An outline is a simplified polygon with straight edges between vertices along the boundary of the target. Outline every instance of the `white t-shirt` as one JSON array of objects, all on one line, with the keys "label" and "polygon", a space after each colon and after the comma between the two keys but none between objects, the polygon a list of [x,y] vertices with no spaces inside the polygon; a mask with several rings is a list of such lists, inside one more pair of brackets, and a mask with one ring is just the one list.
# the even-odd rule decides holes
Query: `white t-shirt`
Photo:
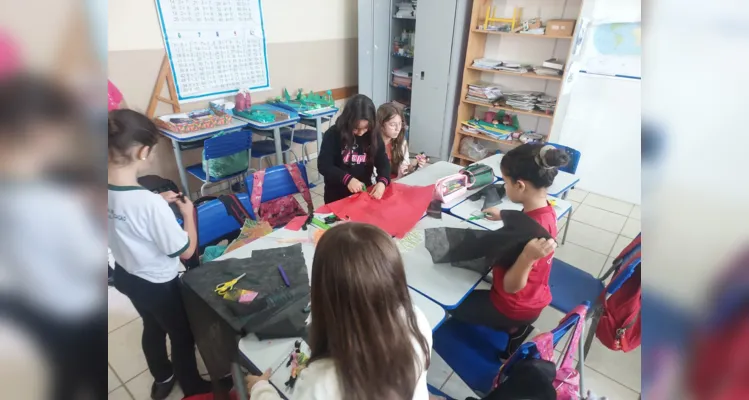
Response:
[{"label": "white t-shirt", "polygon": [[[312,363],[300,372],[299,379],[295,385],[293,399],[298,400],[343,400],[347,398],[341,391],[341,386],[334,361],[330,359],[322,359]],[[429,395],[427,384],[427,369],[425,365],[426,358],[416,338],[412,338],[412,343],[416,351],[419,362],[415,367],[419,371],[419,375],[412,399],[417,400],[429,400]],[[249,397],[254,400],[277,400],[281,399],[275,388],[267,381],[260,381],[253,386]],[[431,329],[428,321],[421,310],[413,306],[419,331],[426,339],[430,352],[433,342]]]},{"label": "white t-shirt", "polygon": [[180,264],[179,257],[189,246],[189,236],[180,226],[168,204],[161,196],[153,193],[142,187],[108,185],[108,240],[115,260],[129,273],[154,283],[162,283],[170,281],[177,276]]}]

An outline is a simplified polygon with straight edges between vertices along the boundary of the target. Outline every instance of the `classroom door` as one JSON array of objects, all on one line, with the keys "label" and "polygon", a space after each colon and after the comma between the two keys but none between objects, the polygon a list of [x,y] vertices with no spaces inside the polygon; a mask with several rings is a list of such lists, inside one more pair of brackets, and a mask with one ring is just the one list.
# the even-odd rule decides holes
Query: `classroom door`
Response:
[{"label": "classroom door", "polygon": [[411,154],[423,152],[430,156],[438,156],[442,153],[443,139],[443,123],[446,110],[449,75],[456,10],[456,0],[420,1],[417,7],[414,58],[414,68],[412,84],[411,111],[411,120],[409,146]]}]

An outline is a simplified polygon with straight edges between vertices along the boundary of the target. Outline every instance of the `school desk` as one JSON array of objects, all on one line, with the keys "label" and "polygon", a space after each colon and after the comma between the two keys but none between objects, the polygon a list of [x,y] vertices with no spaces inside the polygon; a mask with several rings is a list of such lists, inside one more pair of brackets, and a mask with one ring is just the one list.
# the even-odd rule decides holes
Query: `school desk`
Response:
[{"label": "school desk", "polygon": [[[472,201],[467,199],[456,206],[450,209],[450,213],[461,219],[467,220],[476,213],[481,211],[484,202],[483,198],[476,201]],[[567,230],[569,226],[572,210],[572,206],[570,202],[562,199],[549,196],[548,198],[549,202],[555,201],[554,209],[557,216],[557,221],[561,220],[566,214],[567,222],[561,243],[563,244],[566,238]],[[500,229],[504,224],[500,221],[492,221],[484,219],[470,221],[477,225],[490,230],[495,230]],[[496,208],[503,210],[523,210],[522,204],[511,203],[505,196],[502,201]]]},{"label": "school desk", "polygon": [[[462,168],[461,166],[444,161],[440,161],[421,168],[410,174],[397,180],[398,183],[416,186],[425,186],[435,184],[437,180],[447,176],[457,174]],[[473,190],[468,190],[465,194],[454,199],[452,202],[443,204],[442,207],[443,211],[447,211],[452,207],[479,190],[478,188]]]},{"label": "school desk", "polygon": [[[290,118],[286,120],[268,123],[262,123],[241,117],[237,116],[234,116],[235,119],[239,119],[245,122],[247,127],[251,128],[253,131],[264,132],[271,132],[274,140],[276,160],[277,165],[283,165],[283,163],[281,128],[288,127],[293,127],[299,120],[299,118],[290,115]],[[278,109],[281,111],[287,112],[286,110]]]},{"label": "school desk", "polygon": [[190,192],[187,173],[183,164],[182,151],[201,147],[204,140],[220,132],[233,132],[238,131],[247,125],[247,121],[234,117],[230,123],[212,128],[204,129],[189,133],[179,133],[160,128],[159,131],[165,136],[171,140],[183,192],[189,196]]},{"label": "school desk", "polygon": [[[482,228],[443,212],[442,219],[435,219],[427,216],[421,219],[411,232],[417,232],[420,239],[411,245],[401,244],[401,250],[408,286],[447,309],[455,309],[464,299],[482,280],[482,276],[478,273],[466,269],[453,267],[448,263],[434,264],[423,240],[423,230],[431,228],[449,227],[481,230]],[[402,241],[414,240],[407,235]]]},{"label": "school desk", "polygon": [[[548,194],[555,197],[565,198],[568,191],[579,182],[580,178],[575,175],[564,171],[559,171],[552,184],[548,189]],[[496,154],[478,161],[473,164],[484,164],[490,166],[493,170],[495,175],[501,180],[500,162],[504,154]]]}]

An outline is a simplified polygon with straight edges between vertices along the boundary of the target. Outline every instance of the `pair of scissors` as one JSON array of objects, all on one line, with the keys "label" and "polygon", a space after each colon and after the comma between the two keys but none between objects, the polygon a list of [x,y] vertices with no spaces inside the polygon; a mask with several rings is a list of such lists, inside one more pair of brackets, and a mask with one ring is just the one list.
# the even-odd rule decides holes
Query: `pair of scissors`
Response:
[{"label": "pair of scissors", "polygon": [[232,290],[237,282],[247,274],[243,272],[243,274],[232,280],[217,285],[215,291],[218,295],[222,296],[226,294],[227,292]]}]

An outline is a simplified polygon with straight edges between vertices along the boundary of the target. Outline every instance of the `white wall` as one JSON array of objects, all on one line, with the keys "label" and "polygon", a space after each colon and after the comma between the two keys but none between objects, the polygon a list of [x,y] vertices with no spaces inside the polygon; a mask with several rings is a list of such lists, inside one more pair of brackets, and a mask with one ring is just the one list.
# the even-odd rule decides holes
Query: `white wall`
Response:
[{"label": "white wall", "polygon": [[[284,43],[353,38],[357,37],[357,3],[353,0],[263,0],[262,4],[267,43]],[[156,10],[155,0],[109,0],[108,37],[109,51],[156,49],[164,48]]]}]

